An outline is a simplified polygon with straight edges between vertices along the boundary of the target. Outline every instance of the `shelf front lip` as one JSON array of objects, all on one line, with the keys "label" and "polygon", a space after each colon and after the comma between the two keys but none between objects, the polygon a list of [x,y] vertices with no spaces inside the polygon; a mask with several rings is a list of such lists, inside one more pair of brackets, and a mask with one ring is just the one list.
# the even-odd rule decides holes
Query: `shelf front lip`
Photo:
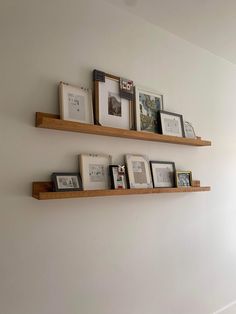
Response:
[{"label": "shelf front lip", "polygon": [[186,138],[170,136],[152,133],[132,130],[128,130],[115,128],[96,125],[63,120],[60,119],[58,115],[50,114],[46,113],[36,112],[36,127],[52,129],[56,130],[76,132],[83,133],[99,135],[124,138],[139,140],[168,143],[185,145],[196,146],[211,146],[211,141],[206,140]]},{"label": "shelf front lip", "polygon": [[208,186],[200,187],[193,187],[171,188],[160,188],[138,189],[133,189],[115,190],[109,189],[111,190],[92,190],[69,192],[53,192],[48,190],[51,186],[51,182],[32,182],[32,196],[37,199],[40,200],[64,199],[69,198],[78,198],[91,197],[112,196],[133,195],[154,194],[169,193],[173,193],[200,192],[209,191],[212,189]]}]

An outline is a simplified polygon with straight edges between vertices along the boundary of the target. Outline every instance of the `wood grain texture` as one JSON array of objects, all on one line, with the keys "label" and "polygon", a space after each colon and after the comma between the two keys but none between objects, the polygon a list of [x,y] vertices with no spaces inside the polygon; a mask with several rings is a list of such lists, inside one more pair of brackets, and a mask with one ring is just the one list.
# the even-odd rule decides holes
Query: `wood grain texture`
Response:
[{"label": "wood grain texture", "polygon": [[210,191],[210,186],[200,187],[193,187],[171,188],[161,188],[139,189],[135,189],[113,190],[89,190],[85,191],[65,192],[52,192],[52,182],[32,182],[32,196],[37,199],[40,200],[64,199],[69,198],[97,197],[106,196],[116,196],[150,194],[170,193],[191,192],[197,192]]},{"label": "wood grain texture", "polygon": [[138,131],[121,129],[83,123],[68,121],[60,119],[59,115],[37,112],[36,115],[36,127],[43,128],[58,130],[75,132],[91,134],[107,136],[125,138],[139,140],[159,142],[195,146],[211,146],[211,142],[207,140],[197,139],[184,138],[164,135],[147,132],[142,132]]}]

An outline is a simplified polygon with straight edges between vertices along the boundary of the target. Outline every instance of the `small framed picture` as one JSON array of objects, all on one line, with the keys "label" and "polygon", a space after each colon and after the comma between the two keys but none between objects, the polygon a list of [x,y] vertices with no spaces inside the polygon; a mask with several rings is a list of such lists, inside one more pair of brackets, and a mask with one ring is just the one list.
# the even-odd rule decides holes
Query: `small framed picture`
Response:
[{"label": "small framed picture", "polygon": [[190,171],[176,171],[176,183],[177,187],[185,187],[192,186],[192,172]]},{"label": "small framed picture", "polygon": [[164,134],[162,135],[167,135],[179,137],[185,137],[183,120],[183,116],[179,114],[169,112],[161,110],[161,111],[158,112],[158,121],[159,133]]},{"label": "small framed picture", "polygon": [[175,163],[173,162],[159,161],[150,161],[152,175],[154,187],[158,188],[159,187],[175,187]]},{"label": "small framed picture", "polygon": [[159,110],[163,110],[164,109],[163,104],[163,95],[159,93],[155,92],[152,92],[137,86],[135,88],[135,111],[136,129],[139,131],[145,131],[149,132],[158,133],[158,125],[157,114]]},{"label": "small framed picture", "polygon": [[110,165],[110,167],[111,185],[112,189],[127,189],[127,185],[126,170],[125,166],[115,165]]},{"label": "small framed picture", "polygon": [[149,161],[147,157],[143,155],[137,155],[127,154],[125,157],[126,162],[130,188],[151,188],[153,187],[150,169]]},{"label": "small framed picture", "polygon": [[[124,129],[133,129],[133,101],[131,96],[131,86],[126,84],[125,86],[128,91],[124,92],[123,84],[121,89],[121,78],[110,74],[105,73],[100,71],[94,70],[94,103],[95,123],[105,126]],[[122,82],[124,82],[123,78]]]},{"label": "small framed picture", "polygon": [[92,93],[90,89],[85,88],[72,85],[62,82],[60,82],[59,87],[59,95],[60,111],[61,119],[66,120],[78,122],[85,123],[93,124],[93,118],[92,97]]},{"label": "small framed picture", "polygon": [[194,129],[191,123],[186,121],[184,121],[184,125],[185,137],[188,138],[192,138],[196,139],[197,137],[195,133]]},{"label": "small framed picture", "polygon": [[80,155],[79,156],[79,167],[81,175],[84,190],[90,190],[107,189],[110,187],[109,174],[109,167],[111,164],[111,156],[106,154],[82,154]]},{"label": "small framed picture", "polygon": [[79,174],[80,173],[53,173],[51,177],[52,178],[53,186],[54,191],[60,192],[59,191],[63,192],[68,191],[77,191],[82,190],[82,185],[81,178]]}]

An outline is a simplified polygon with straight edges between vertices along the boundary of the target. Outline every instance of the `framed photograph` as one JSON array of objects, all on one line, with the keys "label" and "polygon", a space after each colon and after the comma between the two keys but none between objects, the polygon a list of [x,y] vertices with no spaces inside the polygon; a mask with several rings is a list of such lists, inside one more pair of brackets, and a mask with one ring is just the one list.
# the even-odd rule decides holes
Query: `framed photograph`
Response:
[{"label": "framed photograph", "polygon": [[130,188],[153,188],[152,180],[151,175],[149,163],[149,161],[147,157],[143,155],[136,155],[128,154],[124,157],[126,162]]},{"label": "framed photograph", "polygon": [[159,187],[175,187],[175,163],[173,162],[159,161],[150,161],[152,177],[153,179],[153,183],[154,187],[158,188]]},{"label": "framed photograph", "polygon": [[129,86],[129,92],[125,93],[121,92],[121,88],[120,83],[121,78],[116,76],[95,70],[94,73],[94,103],[95,123],[103,126],[107,126],[116,128],[127,129],[133,129],[133,100],[127,99],[125,95],[130,95],[130,84],[125,87]]},{"label": "framed photograph", "polygon": [[179,114],[169,112],[161,110],[158,113],[158,121],[159,133],[166,135],[174,136],[179,137],[185,137],[183,120],[183,116]]},{"label": "framed photograph", "polygon": [[109,189],[110,185],[109,176],[109,167],[111,164],[111,160],[112,162],[111,156],[106,154],[83,154],[79,155],[79,167],[81,175],[84,190],[92,190],[105,189]]},{"label": "framed photograph", "polygon": [[92,97],[92,93],[90,89],[85,88],[72,85],[62,82],[60,82],[59,87],[59,95],[60,113],[61,119],[66,120],[79,122],[93,124],[93,118]]},{"label": "framed photograph", "polygon": [[176,171],[176,183],[177,187],[185,187],[192,186],[192,172],[190,171]]},{"label": "framed photograph", "polygon": [[145,131],[149,132],[158,133],[158,125],[157,114],[159,110],[163,110],[164,109],[163,104],[163,95],[159,93],[146,90],[139,87],[135,87],[135,111],[136,129],[139,131]]},{"label": "framed photograph", "polygon": [[197,137],[195,133],[194,129],[191,123],[186,121],[184,121],[184,125],[185,137],[188,138],[192,138],[196,139]]},{"label": "framed photograph", "polygon": [[53,190],[59,192],[59,191],[63,192],[68,191],[77,191],[82,190],[82,185],[81,178],[79,174],[80,173],[53,173],[51,177],[52,178],[53,186]]},{"label": "framed photograph", "polygon": [[125,166],[115,165],[110,165],[109,170],[110,168],[111,184],[112,189],[127,189],[127,183],[126,170]]}]

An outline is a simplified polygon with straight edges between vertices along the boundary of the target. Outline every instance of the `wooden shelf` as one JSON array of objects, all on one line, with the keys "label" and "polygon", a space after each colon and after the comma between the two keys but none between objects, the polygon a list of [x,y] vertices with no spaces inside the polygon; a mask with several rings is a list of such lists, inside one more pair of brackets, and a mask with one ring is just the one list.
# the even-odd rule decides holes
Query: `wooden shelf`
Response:
[{"label": "wooden shelf", "polygon": [[63,120],[60,119],[59,115],[50,114],[38,112],[36,114],[36,127],[66,131],[76,132],[107,136],[125,138],[148,141],[161,142],[176,144],[195,146],[211,146],[211,142],[207,140],[203,140],[199,138],[195,139],[177,137],[158,134],[147,132],[143,132],[132,130],[127,130],[90,124],[86,124],[82,123]]},{"label": "wooden shelf", "polygon": [[210,186],[200,187],[194,187],[172,188],[161,188],[139,189],[135,189],[113,190],[89,190],[85,191],[65,192],[52,192],[52,182],[32,182],[32,196],[37,199],[40,200],[64,199],[69,198],[97,197],[102,196],[116,196],[123,195],[152,194],[169,193],[192,192],[197,192],[210,191]]}]

